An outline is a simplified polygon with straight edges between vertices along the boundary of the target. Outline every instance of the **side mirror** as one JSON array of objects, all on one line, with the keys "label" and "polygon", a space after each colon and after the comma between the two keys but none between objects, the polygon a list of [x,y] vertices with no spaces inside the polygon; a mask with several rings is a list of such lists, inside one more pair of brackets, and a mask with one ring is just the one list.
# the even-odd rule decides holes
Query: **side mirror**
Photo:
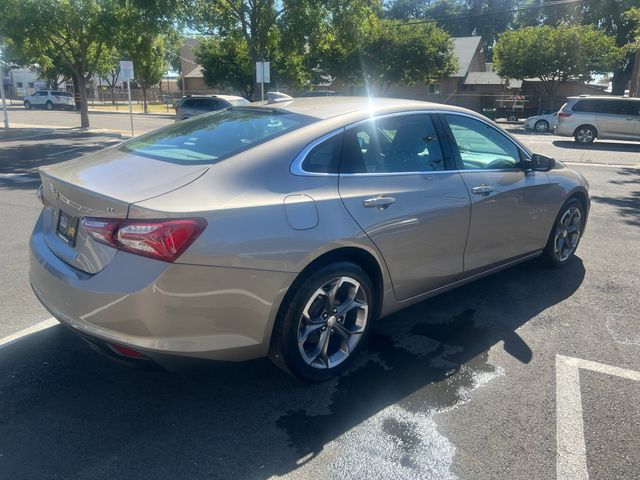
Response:
[{"label": "side mirror", "polygon": [[540,154],[533,154],[530,160],[524,162],[524,169],[527,170],[546,172],[554,168],[555,164],[555,160],[553,158]]}]

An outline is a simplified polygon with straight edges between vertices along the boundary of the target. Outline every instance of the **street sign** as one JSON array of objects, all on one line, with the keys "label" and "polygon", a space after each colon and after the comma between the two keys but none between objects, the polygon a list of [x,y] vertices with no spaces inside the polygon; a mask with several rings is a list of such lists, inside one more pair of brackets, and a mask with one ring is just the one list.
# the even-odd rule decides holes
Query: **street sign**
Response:
[{"label": "street sign", "polygon": [[120,61],[120,73],[122,80],[129,81],[134,79],[134,73],[133,62],[131,61]]},{"label": "street sign", "polygon": [[270,83],[270,62],[256,62],[256,83]]},{"label": "street sign", "polygon": [[134,78],[133,61],[120,61],[120,76],[122,80],[127,82],[127,86],[129,107],[131,130],[131,135],[134,136],[134,129],[132,109],[131,94],[131,82]]}]

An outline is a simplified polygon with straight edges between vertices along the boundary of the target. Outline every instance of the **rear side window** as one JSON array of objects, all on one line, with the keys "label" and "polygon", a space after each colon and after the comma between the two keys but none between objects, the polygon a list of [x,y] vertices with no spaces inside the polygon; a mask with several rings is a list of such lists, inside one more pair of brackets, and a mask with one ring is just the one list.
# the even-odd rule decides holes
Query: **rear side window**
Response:
[{"label": "rear side window", "polygon": [[184,100],[183,100],[180,106],[180,107],[185,108],[193,108],[195,104],[195,100],[193,99],[186,99]]},{"label": "rear side window", "polygon": [[340,166],[341,173],[403,173],[440,171],[445,169],[444,159],[439,140],[430,115],[407,115],[372,120],[351,128],[344,133],[344,138]]},{"label": "rear side window", "polygon": [[302,169],[307,172],[316,173],[338,173],[338,161],[342,144],[342,135],[337,134],[313,148],[306,156],[302,164]]},{"label": "rear side window", "polygon": [[52,95],[57,96],[71,97],[73,96],[69,93],[67,92],[56,91],[52,92]]},{"label": "rear side window", "polygon": [[596,113],[618,115],[637,115],[640,108],[634,108],[634,102],[640,107],[640,102],[627,101],[623,100],[591,99],[589,100],[580,100],[573,106],[572,110],[575,112]]},{"label": "rear side window", "polygon": [[290,113],[283,113],[266,109],[239,109],[223,110],[199,116],[187,122],[180,122],[124,143],[118,149],[160,160],[182,163],[200,162],[205,163],[214,163],[221,159],[235,154],[282,134],[310,123],[312,120],[306,117]]}]

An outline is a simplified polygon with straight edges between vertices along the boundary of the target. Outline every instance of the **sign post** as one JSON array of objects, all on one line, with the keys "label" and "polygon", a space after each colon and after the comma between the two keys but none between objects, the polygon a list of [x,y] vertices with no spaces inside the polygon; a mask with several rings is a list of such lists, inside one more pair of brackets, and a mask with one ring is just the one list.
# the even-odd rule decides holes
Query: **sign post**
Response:
[{"label": "sign post", "polygon": [[4,126],[5,129],[9,129],[8,113],[7,112],[5,93],[4,86],[4,72],[0,77],[0,95],[1,97],[3,114]]},{"label": "sign post", "polygon": [[131,61],[120,61],[120,70],[122,79],[127,81],[128,98],[129,106],[130,119],[131,129],[131,135],[134,136],[134,130],[132,110],[131,94],[130,85],[131,81],[134,77],[133,62]]},{"label": "sign post", "polygon": [[259,61],[261,62],[256,62],[256,81],[261,84],[261,100],[264,100],[264,83],[270,83],[270,62]]}]

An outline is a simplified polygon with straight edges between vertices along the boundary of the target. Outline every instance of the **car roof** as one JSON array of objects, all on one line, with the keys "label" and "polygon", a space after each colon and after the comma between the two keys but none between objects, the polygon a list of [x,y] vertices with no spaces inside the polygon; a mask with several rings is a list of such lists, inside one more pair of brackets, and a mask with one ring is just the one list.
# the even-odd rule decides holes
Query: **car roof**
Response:
[{"label": "car roof", "polygon": [[303,115],[321,120],[344,115],[352,114],[389,113],[416,110],[423,110],[432,109],[440,111],[459,111],[464,110],[457,107],[436,103],[405,99],[341,96],[337,97],[328,96],[324,97],[301,97],[288,100],[256,105],[256,108],[264,108],[275,109],[286,112]]},{"label": "car roof", "polygon": [[623,96],[618,96],[596,95],[588,95],[583,96],[573,96],[568,98],[572,100],[607,100],[627,100],[640,101],[640,98],[627,97]]}]

